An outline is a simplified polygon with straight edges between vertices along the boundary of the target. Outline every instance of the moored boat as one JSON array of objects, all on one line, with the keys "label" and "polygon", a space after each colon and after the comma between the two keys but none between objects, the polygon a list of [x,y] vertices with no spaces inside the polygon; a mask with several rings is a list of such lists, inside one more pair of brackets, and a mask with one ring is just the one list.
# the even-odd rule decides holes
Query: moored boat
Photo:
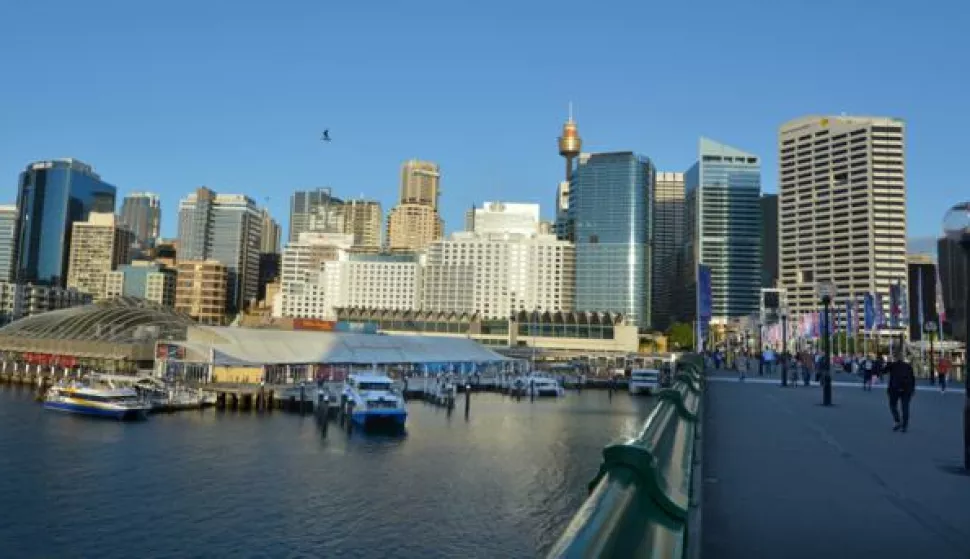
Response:
[{"label": "moored boat", "polygon": [[140,400],[136,391],[130,388],[98,388],[75,382],[51,387],[45,396],[43,404],[45,408],[62,412],[124,420],[144,419],[151,409],[150,405]]},{"label": "moored boat", "polygon": [[342,405],[350,405],[349,415],[352,421],[357,424],[366,427],[385,425],[404,428],[407,416],[407,411],[405,407],[402,394],[394,388],[393,380],[386,375],[378,373],[359,373],[348,375],[342,393]]}]

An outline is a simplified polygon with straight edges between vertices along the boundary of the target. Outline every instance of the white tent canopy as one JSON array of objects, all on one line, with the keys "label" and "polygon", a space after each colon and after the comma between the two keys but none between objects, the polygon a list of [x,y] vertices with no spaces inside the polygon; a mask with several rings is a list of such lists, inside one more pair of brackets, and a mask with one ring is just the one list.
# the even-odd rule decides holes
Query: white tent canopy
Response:
[{"label": "white tent canopy", "polygon": [[190,329],[188,342],[179,342],[197,355],[213,355],[214,363],[227,365],[298,364],[388,364],[407,363],[422,364],[445,363],[490,363],[512,361],[471,339],[429,336],[394,336],[369,334],[303,331],[289,331],[235,328],[199,327]]}]

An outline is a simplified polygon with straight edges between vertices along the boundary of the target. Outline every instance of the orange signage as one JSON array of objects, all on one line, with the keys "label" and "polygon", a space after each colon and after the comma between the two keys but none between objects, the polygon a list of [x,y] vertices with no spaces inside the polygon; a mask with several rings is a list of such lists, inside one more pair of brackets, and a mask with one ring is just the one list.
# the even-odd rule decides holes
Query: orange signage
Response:
[{"label": "orange signage", "polygon": [[295,318],[293,321],[293,326],[294,330],[303,330],[326,331],[328,332],[336,330],[336,322],[316,319],[304,318]]}]

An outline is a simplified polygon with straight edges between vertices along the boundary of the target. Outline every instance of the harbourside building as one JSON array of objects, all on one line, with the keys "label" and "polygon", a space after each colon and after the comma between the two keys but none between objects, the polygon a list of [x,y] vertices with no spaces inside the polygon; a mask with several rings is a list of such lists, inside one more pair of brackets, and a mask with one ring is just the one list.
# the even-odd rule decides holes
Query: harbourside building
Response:
[{"label": "harbourside building", "polygon": [[907,225],[905,169],[905,124],[899,119],[878,117],[833,116],[807,116],[782,124],[778,138],[779,168],[779,284],[786,292],[790,310],[794,315],[815,311],[818,306],[817,285],[824,281],[831,281],[837,287],[836,308],[851,298],[859,309],[866,293],[880,293],[884,306],[883,313],[888,314],[890,285],[906,281]]},{"label": "harbourside building", "polygon": [[507,318],[521,311],[534,312],[567,312],[573,310],[575,303],[574,280],[576,272],[575,252],[571,243],[559,240],[553,235],[509,233],[510,234],[461,232],[429,246],[424,260],[422,299],[420,309],[429,311],[477,313],[486,318]]},{"label": "harbourside building", "polygon": [[74,222],[70,250],[67,287],[90,294],[95,302],[108,297],[108,277],[113,270],[130,262],[130,251],[135,242],[135,234],[119,224],[114,213],[91,213],[85,222]]},{"label": "harbourside building", "polygon": [[84,222],[92,212],[115,213],[116,188],[102,180],[92,167],[76,159],[67,158],[31,163],[20,176],[17,203],[18,213],[15,238],[16,265],[13,278],[18,282],[64,287],[67,281],[69,256],[74,222]]},{"label": "harbourside building", "polygon": [[652,251],[654,226],[652,221],[655,178],[655,168],[648,158],[629,152],[582,154],[569,186],[568,214],[565,237],[575,242],[575,310],[594,312],[612,312],[622,314],[629,323],[645,328],[651,325]]},{"label": "harbourside building", "polygon": [[0,282],[12,281],[14,278],[14,272],[16,264],[15,252],[16,242],[16,228],[18,211],[16,205],[0,205]]}]

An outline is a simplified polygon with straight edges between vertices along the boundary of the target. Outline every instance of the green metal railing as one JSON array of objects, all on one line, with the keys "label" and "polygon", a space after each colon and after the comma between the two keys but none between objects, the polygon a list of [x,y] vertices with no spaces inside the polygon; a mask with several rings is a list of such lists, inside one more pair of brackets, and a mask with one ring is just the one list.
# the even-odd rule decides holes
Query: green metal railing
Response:
[{"label": "green metal railing", "polygon": [[636,438],[605,447],[600,471],[590,484],[590,494],[549,554],[549,558],[681,558],[686,557],[689,513],[695,447],[703,382],[703,357],[696,355],[685,355],[679,360],[672,385],[658,393],[658,402]]}]

